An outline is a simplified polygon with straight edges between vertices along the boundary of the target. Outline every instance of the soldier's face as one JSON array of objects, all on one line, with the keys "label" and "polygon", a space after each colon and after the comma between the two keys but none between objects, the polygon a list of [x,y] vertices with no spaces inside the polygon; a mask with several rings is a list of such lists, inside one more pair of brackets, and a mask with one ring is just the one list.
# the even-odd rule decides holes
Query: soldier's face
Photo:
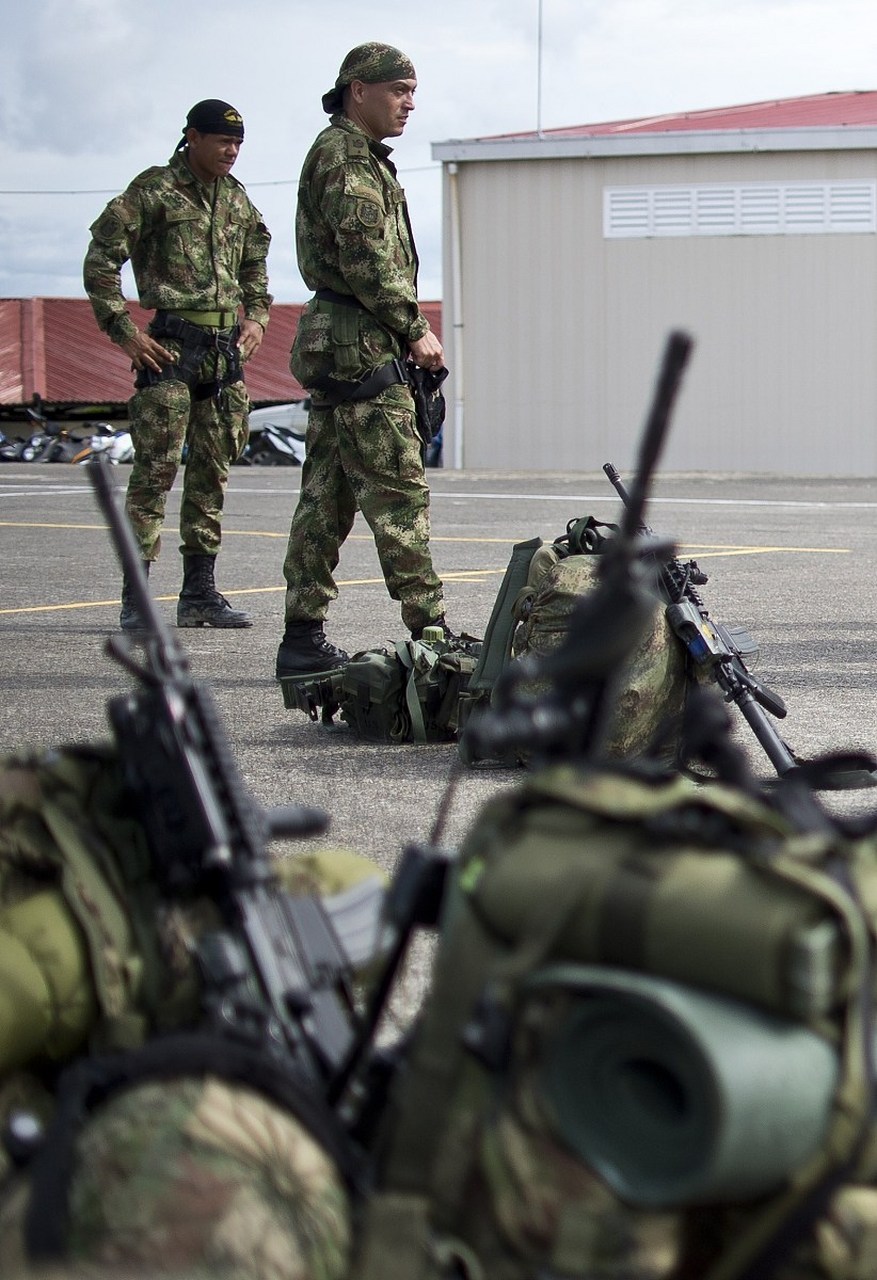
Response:
[{"label": "soldier's face", "polygon": [[409,114],[414,108],[414,94],[418,83],[415,78],[371,84],[355,81],[351,83],[348,113],[370,137],[377,141],[401,135],[406,125]]},{"label": "soldier's face", "polygon": [[190,128],[186,134],[188,145],[186,154],[188,165],[200,180],[208,183],[230,172],[237,158],[242,141],[239,137],[212,133],[202,133]]}]

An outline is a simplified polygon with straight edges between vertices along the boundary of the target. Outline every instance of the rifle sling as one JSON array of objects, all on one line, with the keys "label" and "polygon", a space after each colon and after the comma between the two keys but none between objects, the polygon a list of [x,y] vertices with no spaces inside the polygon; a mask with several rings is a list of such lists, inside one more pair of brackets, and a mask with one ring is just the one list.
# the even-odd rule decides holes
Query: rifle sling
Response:
[{"label": "rifle sling", "polygon": [[468,686],[470,693],[489,692],[510,659],[516,620],[512,612],[512,606],[518,594],[527,583],[530,565],[535,553],[543,544],[542,538],[537,536],[527,541],[515,544],[488,622],[478,660]]}]

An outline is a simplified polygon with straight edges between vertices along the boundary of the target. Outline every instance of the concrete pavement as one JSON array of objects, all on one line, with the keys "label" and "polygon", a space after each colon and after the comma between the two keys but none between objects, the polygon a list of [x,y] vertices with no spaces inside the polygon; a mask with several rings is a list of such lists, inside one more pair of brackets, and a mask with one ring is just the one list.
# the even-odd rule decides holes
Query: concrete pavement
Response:
[{"label": "concrete pavement", "polygon": [[[711,577],[702,593],[715,619],[748,626],[761,644],[760,676],[786,699],[790,712],[780,731],[804,757],[832,748],[856,746],[877,750],[877,695],[874,676],[877,633],[877,492],[869,480],[802,480],[734,475],[663,475],[656,484],[647,519],[656,532],[675,537]],[[406,841],[428,836],[456,754],[453,746],[403,747],[363,744],[285,709],[272,667],[282,628],[282,558],[299,482],[298,470],[259,468],[232,470],[217,579],[221,590],[256,619],[249,631],[179,631],[194,674],[211,685],[226,720],[233,749],[247,783],[261,803],[301,802],[326,808],[333,819],[328,841],[354,847],[389,869]],[[104,639],[118,628],[118,566],[83,469],[60,465],[0,465],[0,752],[106,736],[105,699],[130,686],[130,678],[104,653]],[[538,534],[549,541],[580,515],[616,520],[620,501],[602,473],[573,475],[432,471],[434,555],[446,587],[449,619],[454,628],[482,634],[513,543]],[[404,638],[397,607],[387,596],[368,529],[358,521],[338,568],[339,592],[326,632],[351,652]],[[459,781],[449,811],[445,840],[456,844],[489,794],[515,783],[514,771],[470,771]],[[180,573],[175,534],[179,493],[170,496],[164,551],[149,581],[169,622],[174,616]],[[754,764],[769,777],[771,768],[741,721]],[[860,793],[843,804],[877,807],[877,792]],[[123,488],[129,469],[121,465],[113,474]]]}]

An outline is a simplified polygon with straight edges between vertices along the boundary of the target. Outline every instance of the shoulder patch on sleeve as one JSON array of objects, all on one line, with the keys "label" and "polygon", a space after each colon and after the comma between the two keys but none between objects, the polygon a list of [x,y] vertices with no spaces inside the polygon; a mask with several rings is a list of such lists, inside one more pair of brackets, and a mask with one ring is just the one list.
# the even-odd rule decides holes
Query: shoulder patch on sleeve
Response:
[{"label": "shoulder patch on sleeve", "polygon": [[353,134],[348,134],[346,139],[347,147],[347,154],[349,158],[367,158],[369,151],[367,138]]},{"label": "shoulder patch on sleeve", "polygon": [[122,212],[121,203],[117,200],[110,203],[90,227],[90,232],[94,238],[108,242],[114,241],[124,233],[126,226],[126,222]]},{"label": "shoulder patch on sleeve", "polygon": [[375,201],[362,199],[357,202],[356,213],[358,221],[364,226],[369,228],[373,228],[379,225],[383,217],[383,213],[379,205]]}]

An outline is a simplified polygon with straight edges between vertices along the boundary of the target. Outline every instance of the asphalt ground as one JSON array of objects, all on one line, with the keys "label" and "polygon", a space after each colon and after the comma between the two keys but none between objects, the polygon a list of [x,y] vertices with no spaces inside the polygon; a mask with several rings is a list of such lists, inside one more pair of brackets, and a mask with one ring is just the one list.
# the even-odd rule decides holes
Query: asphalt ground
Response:
[{"label": "asphalt ground", "polygon": [[[872,481],[703,474],[658,476],[646,518],[655,531],[677,539],[682,557],[694,556],[710,578],[701,591],[713,619],[748,626],[762,647],[756,673],[786,699],[789,715],[778,729],[804,758],[837,748],[877,749],[877,700],[874,671],[877,630],[877,495]],[[330,834],[311,843],[352,847],[389,871],[405,843],[430,835],[456,755],[454,746],[372,745],[326,728],[285,707],[273,671],[283,614],[282,559],[301,474],[296,469],[236,468],[231,473],[216,581],[229,600],[253,614],[254,627],[241,631],[179,630],[192,673],[211,687],[225,719],[233,752],[250,791],[263,804],[299,802],[325,809],[331,816]],[[106,698],[131,687],[131,677],[105,653],[105,640],[117,630],[120,581],[118,563],[84,469],[60,464],[3,464],[0,475],[0,752],[107,737]],[[431,470],[434,558],[446,585],[448,618],[454,629],[482,635],[514,542],[538,535],[549,541],[580,515],[617,520],[621,503],[603,474],[519,474]],[[339,597],[331,611],[326,633],[351,652],[404,639],[397,606],[387,597],[369,530],[359,519],[338,567]],[[480,770],[463,774],[447,810],[442,842],[456,846],[489,794],[516,783],[515,770]],[[170,494],[164,549],[149,582],[165,618],[172,623],[181,576],[175,531],[179,506],[179,486]],[[829,797],[829,804],[861,810],[877,809],[877,789]],[[772,768],[737,712],[739,733],[758,772],[769,778]],[[123,490],[129,467],[118,466],[112,476]],[[306,844],[289,842],[277,852],[291,855]]]}]

